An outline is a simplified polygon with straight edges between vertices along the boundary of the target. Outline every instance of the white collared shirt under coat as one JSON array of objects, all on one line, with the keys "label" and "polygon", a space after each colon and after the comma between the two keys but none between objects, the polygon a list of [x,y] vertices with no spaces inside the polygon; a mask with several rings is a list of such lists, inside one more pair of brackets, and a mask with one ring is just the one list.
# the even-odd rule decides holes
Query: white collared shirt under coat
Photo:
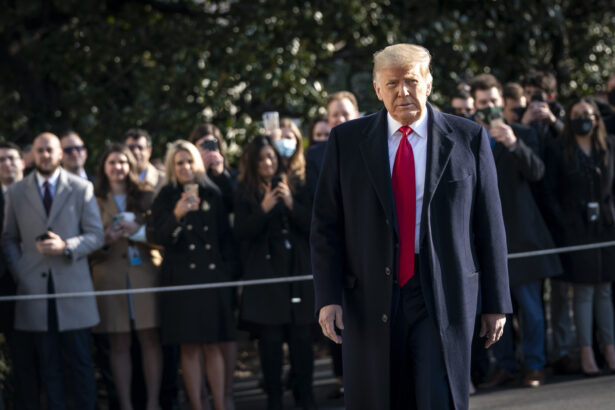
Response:
[{"label": "white collared shirt under coat", "polygon": [[[423,115],[416,121],[408,126],[414,131],[407,136],[413,150],[415,171],[416,198],[415,253],[419,253],[420,226],[425,182],[427,155],[428,113],[425,109]],[[398,148],[401,141],[402,134],[398,129],[403,125],[397,121],[387,112],[388,128],[388,141],[389,161],[391,176],[393,175],[394,164]]]}]

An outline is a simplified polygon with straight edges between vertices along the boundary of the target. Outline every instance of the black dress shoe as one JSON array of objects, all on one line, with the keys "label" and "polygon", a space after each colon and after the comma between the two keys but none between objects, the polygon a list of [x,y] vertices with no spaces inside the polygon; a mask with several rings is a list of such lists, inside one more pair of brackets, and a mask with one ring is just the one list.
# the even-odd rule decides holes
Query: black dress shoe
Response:
[{"label": "black dress shoe", "polygon": [[544,384],[544,370],[535,369],[533,370],[529,370],[525,372],[523,380],[523,385],[526,387],[538,387]]},{"label": "black dress shoe", "polygon": [[581,368],[579,363],[571,358],[570,356],[564,356],[554,362],[552,366],[554,373],[561,374],[577,374],[581,372]]},{"label": "black dress shoe", "polygon": [[500,368],[496,370],[490,379],[480,384],[478,387],[484,389],[492,388],[506,384],[516,379],[516,375],[505,370]]},{"label": "black dress shoe", "polygon": [[582,373],[584,376],[589,378],[598,377],[604,374],[602,371],[598,370],[599,371],[592,372],[588,372],[582,371]]}]

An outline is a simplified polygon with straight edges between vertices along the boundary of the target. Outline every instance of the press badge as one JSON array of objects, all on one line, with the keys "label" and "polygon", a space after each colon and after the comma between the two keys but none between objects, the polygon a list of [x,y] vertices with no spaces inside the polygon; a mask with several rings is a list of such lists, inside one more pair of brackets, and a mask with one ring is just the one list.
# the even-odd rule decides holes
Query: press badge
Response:
[{"label": "press badge", "polygon": [[131,266],[137,266],[141,264],[142,262],[140,255],[140,253],[137,247],[132,245],[128,247],[128,254]]}]

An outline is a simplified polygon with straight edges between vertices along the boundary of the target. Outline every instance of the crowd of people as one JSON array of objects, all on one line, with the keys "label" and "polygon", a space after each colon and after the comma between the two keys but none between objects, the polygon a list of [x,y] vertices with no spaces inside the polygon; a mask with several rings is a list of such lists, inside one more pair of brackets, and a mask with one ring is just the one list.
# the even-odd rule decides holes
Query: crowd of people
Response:
[{"label": "crowd of people", "polygon": [[[10,142],[0,142],[1,219],[3,223],[0,286],[3,295],[29,295],[145,288],[306,275],[311,274],[309,237],[313,201],[318,184],[330,129],[361,116],[354,94],[341,90],[327,100],[327,115],[312,119],[304,139],[297,121],[282,117],[276,127],[247,140],[237,168],[228,163],[224,135],[213,124],[197,124],[187,138],[171,142],[159,167],[152,165],[152,137],[143,129],[129,129],[122,140],[108,146],[97,162],[95,175],[84,170],[88,152],[83,139],[74,131],[38,134],[27,151]],[[171,409],[175,405],[178,368],[192,409],[233,410],[233,372],[237,359],[237,329],[247,331],[257,342],[268,409],[282,409],[284,343],[288,343],[291,368],[289,381],[297,408],[316,409],[312,388],[315,332],[314,291],[309,280],[257,286],[198,289],[172,292],[0,302],[0,327],[10,348],[15,409],[40,409],[43,396],[48,409],[95,409],[97,401],[94,368],[98,368],[108,396],[109,408]],[[500,84],[494,76],[482,73],[452,92],[449,106],[440,110],[478,122],[488,130],[496,168],[509,253],[615,240],[615,130],[615,74],[606,85],[606,98],[578,98],[564,108],[557,100],[555,79],[550,73],[532,72],[519,83]],[[559,373],[581,373],[591,377],[615,371],[614,313],[615,247],[605,247],[577,252],[509,259],[509,282],[519,326],[508,320],[502,340],[492,348],[495,368],[481,345],[474,348],[472,380],[480,388],[492,388],[520,378],[524,386],[537,387],[544,383],[547,362]],[[343,396],[342,354],[339,345],[330,343],[333,370],[339,384],[332,395]],[[548,284],[554,343],[548,358],[545,336],[545,278]]]}]

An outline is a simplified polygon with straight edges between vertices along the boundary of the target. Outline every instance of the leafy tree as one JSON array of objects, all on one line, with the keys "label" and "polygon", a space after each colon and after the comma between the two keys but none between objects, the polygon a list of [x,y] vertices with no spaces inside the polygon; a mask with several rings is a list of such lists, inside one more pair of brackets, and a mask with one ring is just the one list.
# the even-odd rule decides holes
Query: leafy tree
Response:
[{"label": "leafy tree", "polygon": [[333,1],[199,0],[4,0],[0,20],[0,135],[25,145],[40,131],[73,128],[82,134],[94,158],[107,140],[121,140],[124,130],[136,126],[148,129],[154,135],[156,155],[162,155],[167,141],[187,136],[196,121],[212,121],[224,129],[236,154],[240,143],[255,131],[262,112],[273,109],[294,117],[309,118],[319,111],[328,92],[347,88],[357,93],[362,111],[370,112],[380,107],[371,86],[371,60],[373,52],[395,42],[415,42],[426,46],[433,53],[434,93],[431,100],[440,105],[463,75],[490,71],[504,81],[516,80],[531,67],[556,72],[563,99],[574,93],[592,94],[599,90],[609,73],[615,71],[615,19],[610,1],[522,0],[479,2],[458,1],[418,2],[406,0],[370,1],[346,0]]}]

